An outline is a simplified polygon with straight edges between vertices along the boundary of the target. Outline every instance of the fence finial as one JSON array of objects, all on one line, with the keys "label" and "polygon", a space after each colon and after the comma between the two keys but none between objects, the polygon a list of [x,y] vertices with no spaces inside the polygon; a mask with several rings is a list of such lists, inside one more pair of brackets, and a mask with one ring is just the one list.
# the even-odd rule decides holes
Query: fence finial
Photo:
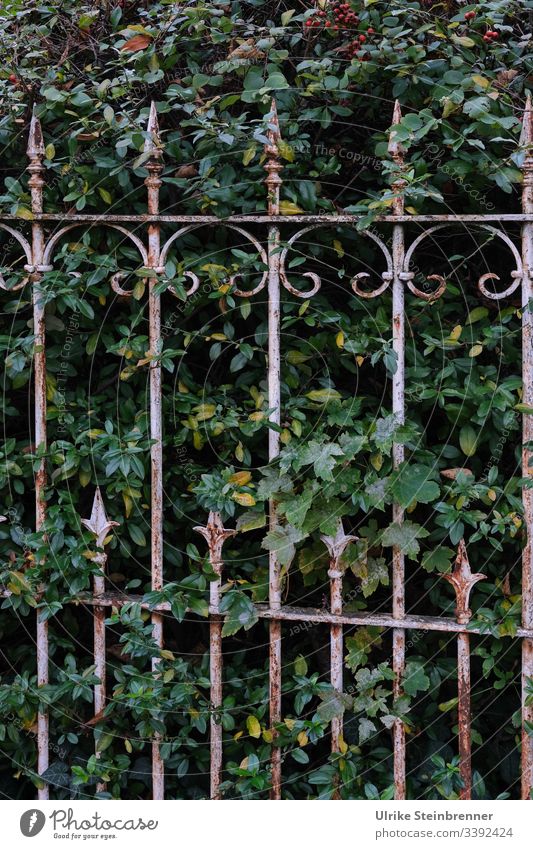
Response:
[{"label": "fence finial", "polygon": [[31,192],[32,208],[33,213],[42,213],[42,190],[44,185],[43,170],[43,166],[42,162],[45,155],[45,149],[40,121],[36,114],[34,105],[30,126],[27,148],[27,154],[30,161],[28,168],[30,175],[28,183]]},{"label": "fence finial", "polygon": [[268,191],[268,215],[279,215],[280,192],[280,188],[283,182],[280,173],[283,169],[280,159],[280,154],[278,145],[281,139],[277,106],[274,97],[271,104],[271,117],[269,121],[270,126],[267,133],[268,143],[265,147],[265,153],[268,158],[263,168],[268,172],[265,181]]},{"label": "fence finial", "polygon": [[97,547],[101,549],[104,547],[104,541],[109,532],[113,527],[118,526],[120,523],[108,519],[105,510],[103,499],[101,493],[100,488],[96,487],[92,508],[90,519],[81,519],[81,523],[95,536]]},{"label": "fence finial", "polygon": [[464,539],[460,539],[458,551],[453,570],[451,573],[441,576],[450,583],[454,588],[456,596],[456,606],[455,613],[458,624],[467,624],[472,616],[472,612],[469,608],[469,599],[472,588],[478,581],[485,580],[486,576],[480,573],[472,573],[471,570]]},{"label": "fence finial", "polygon": [[[404,164],[404,155],[405,151],[400,142],[396,140],[396,133],[393,128],[389,133],[388,152],[395,163],[400,167]],[[401,122],[402,116],[401,107],[399,102],[397,99],[394,105],[392,123],[393,127]]]},{"label": "fence finial", "polygon": [[146,167],[148,174],[144,182],[148,190],[148,211],[150,215],[156,215],[159,210],[159,189],[162,183],[160,176],[164,166],[161,161],[163,153],[162,146],[159,135],[159,127],[155,102],[152,100],[147,127],[147,135],[143,149],[146,156]]},{"label": "fence finial", "polygon": [[222,548],[226,540],[236,534],[235,530],[225,528],[219,511],[210,511],[206,526],[196,526],[192,529],[201,534],[206,539],[208,546],[211,565],[217,569],[221,566],[222,560]]},{"label": "fence finial", "polygon": [[[403,214],[404,210],[404,200],[402,191],[407,184],[401,173],[405,165],[405,150],[401,143],[396,139],[396,130],[392,129],[389,134],[388,148],[388,152],[399,172],[392,184],[392,190],[396,196],[392,208],[393,213],[399,215]],[[392,124],[393,127],[401,122],[402,114],[400,104],[396,99],[394,106]]]}]

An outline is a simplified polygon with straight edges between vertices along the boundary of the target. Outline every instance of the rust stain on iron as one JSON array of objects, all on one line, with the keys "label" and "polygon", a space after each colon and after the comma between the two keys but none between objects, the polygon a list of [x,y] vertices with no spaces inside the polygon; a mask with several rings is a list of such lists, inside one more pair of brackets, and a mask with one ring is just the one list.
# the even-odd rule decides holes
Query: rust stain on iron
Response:
[{"label": "rust stain on iron", "polygon": [[210,582],[210,700],[211,704],[210,721],[210,798],[216,800],[221,798],[220,787],[223,759],[222,736],[222,727],[218,711],[222,704],[223,694],[222,672],[223,668],[222,641],[222,618],[219,613],[221,578],[223,563],[222,551],[225,541],[237,533],[234,529],[225,529],[219,512],[211,511],[206,526],[197,526],[192,529],[201,534],[207,540],[210,564],[218,580]]},{"label": "rust stain on iron", "polygon": [[[100,716],[105,708],[106,700],[106,644],[105,621],[105,607],[98,605],[98,601],[105,593],[105,570],[107,562],[107,555],[104,548],[106,538],[113,527],[118,527],[120,523],[108,519],[105,510],[100,488],[96,487],[90,519],[81,519],[81,523],[93,534],[98,551],[92,561],[100,566],[102,574],[93,576],[93,597],[96,605],[94,610],[93,627],[95,674],[99,678],[99,683],[94,685],[94,710],[95,716]],[[103,792],[106,788],[105,783],[98,783],[96,792]],[[98,750],[95,757],[100,758]]]},{"label": "rust stain on iron", "polygon": [[[471,747],[471,693],[470,670],[470,638],[468,632],[462,631],[457,638],[458,678],[458,737],[460,768],[460,773],[463,785],[460,792],[460,799],[471,800],[472,786]],[[467,625],[471,619],[472,613],[469,607],[470,594],[473,587],[477,582],[487,578],[482,573],[472,573],[469,562],[464,539],[459,544],[457,555],[452,573],[441,576],[453,586],[456,597],[456,603],[455,614],[457,623],[461,625]]]}]

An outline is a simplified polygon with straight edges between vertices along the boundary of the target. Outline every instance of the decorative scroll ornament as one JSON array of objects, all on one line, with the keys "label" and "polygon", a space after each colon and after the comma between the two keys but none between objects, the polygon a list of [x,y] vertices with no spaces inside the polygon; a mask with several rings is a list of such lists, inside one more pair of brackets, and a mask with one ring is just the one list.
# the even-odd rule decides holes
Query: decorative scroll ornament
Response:
[{"label": "decorative scroll ornament", "polygon": [[[248,291],[235,287],[235,282],[243,275],[238,272],[229,276],[226,281],[229,286],[234,287],[231,294],[238,297],[249,298],[260,292],[266,285],[268,278],[268,270],[265,269],[257,286]],[[252,243],[262,263],[268,268],[268,259],[267,254],[260,242],[251,234],[242,228],[235,225],[227,224],[221,220],[220,225],[240,234],[244,239]],[[173,243],[185,235],[197,229],[201,225],[195,224],[183,227],[169,238],[162,248],[160,257],[161,265],[156,271],[164,274],[164,266],[170,249]],[[187,270],[184,275],[192,280],[194,284],[185,292],[188,298],[199,289],[200,281],[196,274]],[[175,295],[179,297],[173,286],[168,289]]]},{"label": "decorative scroll ornament", "polygon": [[104,542],[109,532],[113,527],[117,527],[120,523],[108,519],[105,510],[100,488],[96,487],[90,519],[81,519],[81,523],[93,534],[95,538],[96,546],[100,549],[104,549]]},{"label": "decorative scroll ornament", "polygon": [[471,591],[474,585],[478,582],[486,579],[486,576],[480,573],[472,573],[468,558],[464,539],[462,539],[459,544],[457,555],[452,573],[441,575],[444,579],[451,583],[454,588],[456,596],[456,604],[455,613],[458,624],[467,624],[472,616],[472,612],[469,608],[469,600]]},{"label": "decorative scroll ornament", "polygon": [[330,557],[330,568],[327,575],[331,578],[337,578],[342,577],[343,571],[340,566],[340,559],[349,544],[358,541],[358,537],[345,533],[342,519],[339,519],[335,536],[321,535],[320,538],[327,547]]},{"label": "decorative scroll ornament", "polygon": [[[437,281],[439,285],[435,291],[422,291],[413,282],[415,275],[410,269],[413,255],[421,243],[436,232],[453,225],[453,220],[449,223],[439,224],[424,231],[421,235],[417,237],[406,252],[403,271],[399,275],[400,279],[406,282],[409,289],[413,294],[428,302],[432,302],[440,298],[446,289],[447,283],[445,278],[438,274],[428,275],[427,280]],[[499,276],[491,272],[482,275],[478,282],[478,287],[482,294],[489,299],[498,300],[509,296],[519,287],[523,276],[523,268],[520,254],[513,242],[504,232],[490,225],[477,224],[480,229],[485,230],[505,242],[512,254],[516,265],[516,270],[510,272],[514,282],[506,289],[500,293],[488,291],[484,283],[490,279],[500,280]]]},{"label": "decorative scroll ornament", "polygon": [[222,564],[222,549],[226,540],[236,534],[236,530],[228,529],[224,527],[219,511],[210,511],[206,526],[196,526],[192,529],[201,534],[207,541],[209,553],[209,559],[214,571],[219,575]]},{"label": "decorative scroll ornament", "polygon": [[[282,283],[287,290],[297,297],[308,299],[317,293],[321,287],[321,278],[314,272],[302,272],[301,276],[311,279],[314,285],[311,289],[302,292],[294,287],[287,278],[286,263],[288,254],[294,244],[305,234],[322,228],[327,225],[322,223],[305,227],[293,235],[287,242],[280,256],[280,278]],[[359,288],[359,281],[371,277],[367,272],[360,272],[351,277],[350,284],[355,294],[366,299],[372,299],[383,293],[390,284],[393,278],[393,264],[391,255],[385,243],[374,233],[370,231],[363,231],[358,235],[370,239],[378,245],[385,258],[388,269],[380,274],[383,282],[378,288],[372,291],[366,291]]]}]

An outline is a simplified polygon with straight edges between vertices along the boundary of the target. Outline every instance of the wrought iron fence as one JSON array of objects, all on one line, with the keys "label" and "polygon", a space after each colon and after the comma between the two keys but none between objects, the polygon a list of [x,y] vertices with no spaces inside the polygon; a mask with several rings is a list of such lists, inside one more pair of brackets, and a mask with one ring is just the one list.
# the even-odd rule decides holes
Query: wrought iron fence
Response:
[{"label": "wrought iron fence", "polygon": [[[283,168],[277,143],[281,140],[276,104],[272,102],[265,162],[268,211],[263,215],[230,216],[222,221],[213,216],[163,215],[158,211],[163,163],[156,108],[151,105],[145,149],[147,215],[46,214],[43,210],[44,164],[45,149],[39,119],[32,116],[27,152],[32,214],[31,239],[18,229],[21,221],[13,215],[2,214],[0,227],[19,243],[26,257],[26,278],[16,287],[33,286],[35,446],[41,455],[46,447],[46,344],[44,308],[34,289],[42,274],[53,269],[54,250],[70,229],[104,225],[120,232],[137,247],[143,265],[154,273],[148,291],[150,351],[158,351],[162,340],[161,305],[157,284],[171,246],[189,232],[203,225],[227,226],[253,244],[267,269],[256,288],[244,292],[235,285],[237,275],[229,280],[237,297],[252,297],[265,288],[268,294],[268,404],[271,422],[280,426],[280,295],[283,287],[294,297],[310,299],[320,290],[321,282],[315,271],[302,272],[313,284],[304,292],[289,283],[286,261],[289,249],[304,235],[316,229],[357,225],[358,215],[286,215],[279,213]],[[346,534],[341,522],[335,536],[322,536],[329,553],[330,610],[294,607],[282,603],[280,564],[272,551],[269,557],[269,602],[255,605],[257,616],[269,621],[269,683],[270,723],[273,730],[281,720],[282,622],[324,623],[330,627],[330,682],[337,691],[343,688],[343,626],[373,625],[392,630],[394,694],[400,696],[406,656],[406,634],[410,629],[457,634],[458,702],[458,743],[463,800],[472,797],[471,731],[470,634],[480,630],[472,626],[469,598],[472,587],[486,576],[471,572],[465,545],[461,540],[452,574],[442,576],[452,584],[456,595],[455,617],[412,615],[406,611],[404,553],[398,544],[392,548],[392,608],[390,612],[343,612],[343,575],[339,559],[354,537]],[[533,315],[529,306],[533,295],[533,110],[528,98],[520,143],[524,150],[522,212],[514,214],[459,215],[406,215],[402,198],[404,153],[392,130],[388,150],[398,169],[392,213],[376,217],[377,226],[392,229],[388,242],[373,229],[360,234],[376,244],[386,263],[380,286],[372,292],[360,286],[367,273],[356,273],[351,282],[354,293],[361,298],[377,298],[388,289],[392,289],[392,337],[397,366],[393,379],[393,413],[398,424],[404,422],[405,394],[405,289],[430,303],[443,295],[447,280],[435,274],[428,278],[437,284],[422,291],[416,284],[412,258],[422,242],[436,232],[457,223],[482,227],[507,246],[516,265],[510,286],[498,293],[486,287],[491,273],[481,276],[478,287],[484,296],[495,300],[509,297],[521,287],[523,403],[533,408]],[[223,661],[220,603],[224,542],[236,532],[224,527],[219,513],[210,512],[206,525],[195,528],[207,541],[211,566],[218,579],[210,585],[210,758],[211,798],[219,799],[222,765],[222,727],[217,718],[223,695],[222,671]],[[533,738],[527,728],[533,724],[533,705],[528,702],[526,687],[533,674],[533,489],[523,487],[523,507],[527,538],[522,557],[522,624],[516,635],[522,642],[522,798],[529,799],[533,788]],[[100,682],[94,686],[94,710],[98,715],[106,705],[106,640],[105,609],[130,602],[141,602],[141,596],[106,592],[104,539],[114,523],[107,519],[101,494],[97,488],[90,519],[82,520],[95,539],[101,573],[93,578],[93,593],[76,599],[93,606],[95,672]],[[155,360],[150,367],[151,505],[151,589],[163,589],[163,485],[161,365]],[[405,732],[401,718],[393,726],[395,799],[406,797]],[[46,685],[49,679],[48,624],[37,615],[37,685]],[[165,798],[161,737],[155,735],[152,744],[152,798]],[[38,713],[38,774],[43,776],[49,765],[49,712]],[[46,466],[43,458],[36,474],[36,530],[42,528],[46,514]],[[274,738],[271,751],[272,799],[281,799],[282,777],[281,751]],[[529,445],[533,442],[533,416],[523,415],[522,477],[531,474]],[[163,616],[170,603],[162,602],[150,608],[154,637],[159,649],[164,645]],[[337,716],[331,720],[331,751],[339,752],[343,721]],[[279,430],[269,429],[269,460],[277,458],[280,448]],[[521,225],[521,246],[516,244],[501,227],[508,221]],[[266,228],[266,249],[244,226],[251,223]],[[393,445],[393,463],[396,468],[405,460],[403,444]],[[113,290],[124,297],[132,294],[121,286],[122,273],[112,277]],[[406,225],[415,222],[421,233],[406,245]],[[199,278],[189,270],[188,298],[199,288]],[[277,528],[276,502],[269,503],[269,529]],[[282,227],[304,225],[282,244]],[[403,523],[405,510],[397,503],[393,505],[393,521]],[[161,245],[161,225],[173,227],[172,235]],[[146,227],[146,242],[129,228]],[[400,105],[395,103],[393,126],[401,120]],[[38,790],[41,800],[49,797],[49,786]]]}]

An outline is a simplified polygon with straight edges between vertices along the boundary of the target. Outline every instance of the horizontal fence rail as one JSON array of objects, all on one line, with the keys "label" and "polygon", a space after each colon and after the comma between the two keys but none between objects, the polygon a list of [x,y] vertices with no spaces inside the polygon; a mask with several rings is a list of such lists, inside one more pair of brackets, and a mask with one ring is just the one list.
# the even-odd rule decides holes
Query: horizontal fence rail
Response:
[{"label": "horizontal fence rail", "polygon": [[[72,229],[104,225],[119,231],[137,247],[140,261],[153,276],[148,279],[149,351],[158,352],[162,341],[161,302],[157,287],[158,275],[164,274],[166,257],[172,244],[185,234],[208,224],[231,228],[253,244],[267,269],[255,290],[242,291],[230,280],[236,297],[251,297],[265,289],[268,299],[268,404],[270,421],[278,427],[281,421],[280,360],[280,307],[282,291],[301,299],[313,298],[322,284],[316,272],[300,272],[310,282],[305,292],[294,288],[287,277],[286,253],[303,235],[323,227],[356,226],[359,215],[282,215],[279,210],[283,168],[279,151],[281,137],[276,105],[273,100],[265,152],[268,213],[250,216],[234,215],[222,220],[213,216],[165,215],[158,212],[163,156],[155,104],[151,104],[145,148],[147,215],[65,215],[43,212],[44,164],[45,149],[40,124],[35,112],[31,121],[27,151],[32,214],[30,238],[18,229],[21,221],[15,215],[1,214],[0,227],[17,241],[26,255],[25,278],[16,288],[31,286],[33,295],[34,355],[34,426],[36,450],[41,457],[46,447],[46,340],[43,308],[35,293],[42,274],[53,269],[54,251],[63,235]],[[458,745],[463,800],[472,794],[471,732],[470,634],[482,632],[471,623],[470,592],[486,576],[472,573],[464,541],[460,542],[453,571],[443,577],[452,585],[456,598],[455,618],[413,615],[406,611],[404,553],[399,545],[392,548],[392,611],[348,613],[343,611],[343,573],[339,562],[344,550],[357,539],[339,523],[336,535],[321,537],[329,552],[329,611],[283,605],[280,562],[270,551],[268,604],[255,604],[257,616],[269,622],[269,677],[270,723],[273,734],[271,752],[271,799],[282,797],[282,749],[276,745],[276,727],[281,720],[282,622],[322,623],[330,629],[330,682],[337,691],[343,688],[343,626],[375,625],[391,630],[395,696],[401,695],[408,630],[424,630],[457,635],[458,705]],[[392,130],[388,150],[399,175],[393,186],[395,196],[391,214],[377,216],[375,222],[392,228],[388,242],[373,230],[360,232],[380,249],[386,267],[380,286],[372,291],[364,288],[365,271],[355,275],[351,281],[352,292],[364,299],[378,298],[386,289],[392,293],[391,330],[397,368],[393,378],[393,414],[398,425],[405,420],[405,291],[431,303],[444,294],[446,279],[432,274],[427,290],[420,290],[415,283],[413,256],[424,240],[450,225],[480,225],[509,250],[515,264],[510,283],[501,293],[489,290],[485,283],[496,275],[482,275],[478,285],[483,295],[498,301],[521,290],[523,403],[533,408],[533,319],[529,307],[533,292],[533,114],[529,98],[524,115],[521,145],[524,150],[522,212],[514,214],[464,215],[407,215],[403,209],[404,153]],[[224,526],[220,514],[213,512],[193,530],[204,536],[215,581],[211,581],[209,606],[210,648],[210,796],[219,800],[223,760],[222,728],[217,716],[223,697],[223,646],[220,595],[224,564],[223,544],[237,532]],[[106,706],[106,609],[133,602],[149,609],[138,595],[106,592],[104,540],[116,523],[108,520],[100,490],[96,489],[91,517],[82,521],[94,538],[101,573],[93,578],[92,593],[75,596],[69,602],[93,608],[95,672],[99,682],[94,688],[94,711],[98,716]],[[527,731],[533,720],[533,705],[527,701],[527,684],[533,677],[533,490],[523,486],[523,509],[527,538],[522,557],[522,625],[515,636],[522,641],[522,728],[521,753],[522,799],[529,799],[533,788],[533,738]],[[153,591],[164,589],[163,542],[162,380],[160,363],[156,359],[150,364],[151,506],[151,583]],[[406,798],[405,733],[402,719],[395,719],[393,730],[395,798]],[[39,688],[49,681],[48,623],[37,615],[37,677]],[[42,707],[38,716],[38,774],[42,776],[49,766],[49,712]],[[46,519],[46,464],[42,458],[35,479],[35,527],[38,532]],[[159,735],[152,740],[152,797],[165,798],[164,769]],[[522,477],[530,476],[533,415],[523,415]],[[164,646],[163,615],[171,606],[165,602],[150,606],[154,640],[159,650]],[[342,751],[342,718],[331,720],[331,751]],[[521,243],[517,245],[497,224],[508,222],[521,224]],[[273,462],[280,452],[279,431],[269,428],[268,455]],[[265,226],[265,247],[243,225]],[[404,459],[404,445],[393,445],[393,464],[396,469]],[[114,274],[113,290],[124,297],[133,294],[120,286],[124,274]],[[196,275],[187,271],[189,298],[201,285]],[[279,527],[274,500],[269,503],[269,529]],[[303,225],[283,244],[282,225]],[[161,245],[161,225],[180,225]],[[393,504],[393,521],[401,524],[405,520],[402,506]],[[422,230],[410,243],[406,224]],[[399,103],[394,105],[393,127],[402,119]],[[38,798],[49,797],[49,786],[43,782]],[[158,657],[153,658],[153,669],[157,671]]]}]

